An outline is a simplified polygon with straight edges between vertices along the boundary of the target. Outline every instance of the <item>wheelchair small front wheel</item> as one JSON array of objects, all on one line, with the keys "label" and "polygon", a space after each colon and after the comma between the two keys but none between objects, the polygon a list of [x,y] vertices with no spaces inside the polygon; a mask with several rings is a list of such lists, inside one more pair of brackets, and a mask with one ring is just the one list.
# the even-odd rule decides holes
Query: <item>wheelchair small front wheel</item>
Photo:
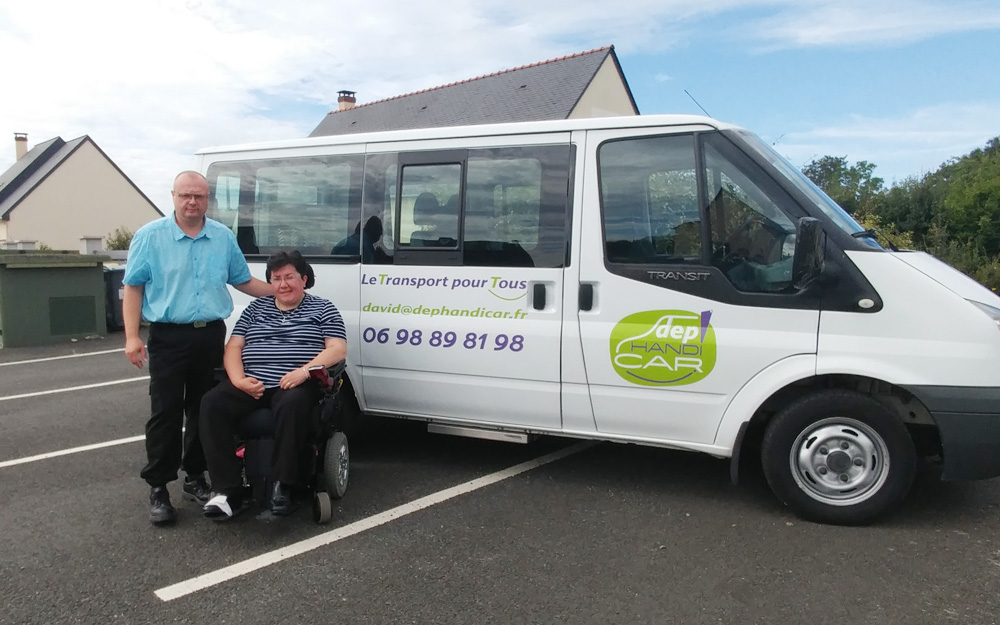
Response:
[{"label": "wheelchair small front wheel", "polygon": [[325,487],[331,499],[340,499],[345,495],[348,487],[350,472],[350,458],[347,437],[343,432],[336,431],[327,442],[324,459],[323,470]]},{"label": "wheelchair small front wheel", "polygon": [[320,491],[315,493],[313,499],[313,520],[318,524],[324,524],[329,522],[332,517],[332,503],[328,493]]}]

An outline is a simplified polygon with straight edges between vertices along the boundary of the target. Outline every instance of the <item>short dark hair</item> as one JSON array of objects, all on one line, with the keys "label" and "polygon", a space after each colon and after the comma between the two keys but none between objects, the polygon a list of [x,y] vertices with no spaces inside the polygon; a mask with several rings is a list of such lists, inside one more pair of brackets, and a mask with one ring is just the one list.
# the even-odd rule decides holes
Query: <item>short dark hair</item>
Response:
[{"label": "short dark hair", "polygon": [[381,220],[376,216],[372,216],[365,222],[364,231],[365,235],[367,235],[373,244],[378,242],[381,240],[383,233],[383,225]]},{"label": "short dark hair", "polygon": [[291,251],[280,251],[273,254],[267,259],[266,264],[265,278],[269,282],[272,271],[291,265],[299,274],[306,277],[305,289],[310,289],[315,283],[315,274],[310,264],[306,262],[299,251],[295,250]]}]

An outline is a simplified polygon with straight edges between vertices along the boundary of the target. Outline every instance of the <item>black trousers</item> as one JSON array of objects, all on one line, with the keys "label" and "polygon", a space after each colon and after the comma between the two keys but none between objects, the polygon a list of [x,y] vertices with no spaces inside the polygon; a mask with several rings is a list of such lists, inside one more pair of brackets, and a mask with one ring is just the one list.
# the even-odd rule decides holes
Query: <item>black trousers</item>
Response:
[{"label": "black trousers", "polygon": [[189,475],[200,475],[207,469],[199,435],[199,413],[202,396],[215,384],[214,370],[222,364],[226,326],[223,321],[213,321],[201,328],[191,325],[151,323],[147,348],[149,357],[151,415],[145,427],[147,463],[139,475],[152,486],[160,486],[178,478],[178,469],[182,469]]},{"label": "black trousers", "polygon": [[226,378],[205,395],[202,401],[201,436],[213,490],[228,494],[242,486],[241,464],[235,455],[236,447],[235,441],[240,421],[259,407],[270,407],[275,420],[274,448],[271,460],[271,479],[294,486],[304,486],[307,478],[302,470],[313,426],[313,411],[322,394],[313,380],[291,389],[267,388],[259,401],[235,387]]}]

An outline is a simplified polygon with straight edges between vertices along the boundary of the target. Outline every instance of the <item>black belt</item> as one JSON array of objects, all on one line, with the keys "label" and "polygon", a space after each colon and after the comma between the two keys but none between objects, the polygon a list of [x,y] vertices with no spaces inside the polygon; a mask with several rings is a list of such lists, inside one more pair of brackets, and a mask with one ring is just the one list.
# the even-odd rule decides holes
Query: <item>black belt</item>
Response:
[{"label": "black belt", "polygon": [[153,327],[170,328],[205,328],[225,323],[223,320],[214,320],[212,321],[199,321],[177,324],[179,323],[157,322],[153,322],[149,325]]}]

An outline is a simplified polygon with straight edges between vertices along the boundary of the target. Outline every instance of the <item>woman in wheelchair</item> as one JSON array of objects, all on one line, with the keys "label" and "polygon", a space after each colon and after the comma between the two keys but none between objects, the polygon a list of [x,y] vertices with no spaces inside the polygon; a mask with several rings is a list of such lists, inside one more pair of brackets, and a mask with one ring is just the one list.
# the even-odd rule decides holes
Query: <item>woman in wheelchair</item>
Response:
[{"label": "woman in wheelchair", "polygon": [[305,293],[315,282],[313,270],[297,251],[275,253],[266,263],[266,278],[274,286],[275,294],[257,299],[246,308],[235,325],[224,352],[225,378],[202,398],[200,432],[214,494],[204,507],[204,515],[214,520],[226,520],[244,510],[250,502],[244,488],[240,461],[236,455],[236,436],[241,421],[258,407],[270,407],[275,417],[274,449],[270,468],[273,485],[270,501],[271,513],[285,516],[292,510],[292,488],[306,485],[310,476],[302,475],[302,458],[308,447],[312,430],[313,410],[322,392],[310,372],[311,367],[329,367],[345,358],[347,345],[345,327],[340,313],[330,301]]}]

